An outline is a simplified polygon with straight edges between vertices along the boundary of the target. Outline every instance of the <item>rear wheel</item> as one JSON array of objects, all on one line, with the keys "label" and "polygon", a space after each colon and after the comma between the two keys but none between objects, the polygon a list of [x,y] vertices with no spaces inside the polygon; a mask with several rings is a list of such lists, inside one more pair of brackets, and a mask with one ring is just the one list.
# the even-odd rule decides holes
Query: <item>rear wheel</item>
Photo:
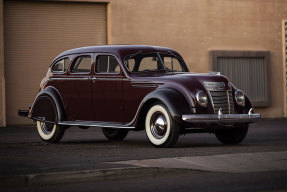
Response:
[{"label": "rear wheel", "polygon": [[123,140],[127,135],[129,130],[125,129],[121,129],[107,128],[102,128],[103,133],[107,139],[112,140]]},{"label": "rear wheel", "polygon": [[62,138],[64,134],[65,130],[65,128],[60,126],[56,124],[47,123],[39,121],[37,121],[37,127],[38,133],[42,140],[46,142],[52,143],[56,143],[60,141]]},{"label": "rear wheel", "polygon": [[145,127],[147,136],[151,143],[156,147],[170,147],[174,145],[178,139],[180,132],[180,127],[178,123],[173,119],[169,111],[166,106],[161,103],[155,103],[149,110],[147,113],[145,123]]},{"label": "rear wheel", "polygon": [[249,125],[247,124],[244,124],[240,125],[234,127],[236,128],[228,129],[222,129],[215,132],[215,134],[217,138],[220,142],[224,144],[235,145],[240,143],[243,141],[247,134]]},{"label": "rear wheel", "polygon": [[56,105],[54,101],[51,97],[46,95],[41,95],[43,96],[40,96],[35,105],[35,112],[37,115],[37,117],[41,117],[46,121],[37,121],[37,127],[38,133],[42,140],[46,142],[52,143],[56,143],[60,141],[63,136],[65,131],[65,127],[55,124],[58,120],[58,113]]}]

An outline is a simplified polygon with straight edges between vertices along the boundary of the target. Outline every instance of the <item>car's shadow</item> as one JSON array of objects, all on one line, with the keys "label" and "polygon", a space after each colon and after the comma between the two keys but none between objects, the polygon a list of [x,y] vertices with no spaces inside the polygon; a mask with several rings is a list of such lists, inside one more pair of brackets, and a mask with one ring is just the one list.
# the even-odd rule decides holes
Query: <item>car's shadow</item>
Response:
[{"label": "car's shadow", "polygon": [[[106,147],[113,148],[111,147],[128,148],[146,148],[163,149],[161,148],[157,148],[152,145],[145,134],[146,133],[140,132],[131,132],[124,140],[120,141],[111,141],[105,138],[105,137],[99,129],[90,130],[88,135],[85,130],[81,130],[74,128],[66,135],[64,135],[64,138],[57,144],[62,145],[95,145],[95,147]],[[242,147],[251,144],[244,142],[242,144],[236,145],[224,145],[219,142],[214,135],[204,134],[189,134],[180,136],[176,144],[172,148],[213,148],[236,147]]]},{"label": "car's shadow", "polygon": [[[79,140],[67,140],[59,142],[57,145],[97,145],[97,147],[103,146],[106,147],[117,147],[122,148],[120,147],[133,148],[146,148],[163,149],[161,148],[157,148],[152,145],[147,139],[145,140],[141,139],[137,140],[135,139],[131,139],[119,141],[111,141],[103,139],[101,140],[97,140],[93,139],[93,140],[90,139],[86,140],[83,139]],[[188,141],[180,142],[179,140],[179,142],[169,149],[176,148],[218,148],[233,147],[237,148],[249,146],[251,145],[247,143],[245,143],[237,145],[225,145],[220,143],[216,141],[213,142],[209,141],[210,142],[202,141]]]}]

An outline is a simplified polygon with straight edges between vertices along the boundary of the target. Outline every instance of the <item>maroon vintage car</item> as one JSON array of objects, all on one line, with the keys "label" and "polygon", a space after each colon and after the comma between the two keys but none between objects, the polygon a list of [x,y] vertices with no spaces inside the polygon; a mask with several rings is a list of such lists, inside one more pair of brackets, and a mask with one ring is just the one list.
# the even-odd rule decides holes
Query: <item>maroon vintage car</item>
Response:
[{"label": "maroon vintage car", "polygon": [[223,144],[238,144],[244,139],[247,133],[249,123],[260,120],[260,114],[254,114],[250,101],[246,95],[229,82],[227,78],[215,73],[204,74],[190,73],[183,59],[175,50],[162,47],[138,45],[112,45],[110,46],[96,46],[79,48],[66,51],[57,56],[49,68],[46,76],[40,84],[40,91],[29,110],[19,110],[19,115],[28,117],[37,122],[37,128],[41,139],[47,142],[58,142],[62,137],[66,129],[71,126],[77,126],[81,128],[98,127],[102,128],[104,135],[111,140],[123,140],[131,130],[137,131],[145,130],[148,138],[155,147],[169,147],[175,144],[180,134],[188,133],[201,133],[205,132],[214,133]]}]

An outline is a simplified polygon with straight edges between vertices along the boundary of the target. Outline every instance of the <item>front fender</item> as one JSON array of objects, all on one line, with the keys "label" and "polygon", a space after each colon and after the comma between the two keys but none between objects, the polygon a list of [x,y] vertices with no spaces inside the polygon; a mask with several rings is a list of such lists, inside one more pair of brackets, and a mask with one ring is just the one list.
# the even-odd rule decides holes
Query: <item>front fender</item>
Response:
[{"label": "front fender", "polygon": [[[49,121],[57,123],[57,122],[62,121],[64,120],[65,116],[64,108],[61,96],[60,95],[56,88],[49,86],[39,92],[31,107],[28,117],[35,120],[41,120],[42,117],[44,117]],[[48,110],[47,108],[49,104],[52,104],[54,108],[54,112],[56,115],[56,119],[51,119],[52,113],[52,109]],[[50,119],[47,119],[48,116]],[[52,108],[51,106],[48,107]]]},{"label": "front fender", "polygon": [[182,122],[182,118],[181,118],[183,114],[189,114],[191,113],[191,109],[186,99],[181,93],[174,89],[168,88],[163,88],[161,89],[157,89],[154,91],[145,96],[145,97],[142,101],[138,111],[139,112],[135,120],[136,122],[133,124],[138,124],[138,122],[144,119],[147,112],[153,103],[160,101],[161,102],[166,106],[174,119],[179,122]]},{"label": "front fender", "polygon": [[245,105],[244,109],[245,107],[244,113],[248,113],[251,107],[252,109],[253,107],[249,97],[244,93],[245,95]]},{"label": "front fender", "polygon": [[[245,99],[245,106],[243,107],[237,105],[235,101],[234,102],[235,111],[236,111],[241,114],[245,114],[248,113],[251,108],[253,108],[253,106],[250,100],[250,99],[244,91]],[[234,96],[235,91],[237,88],[231,83],[228,84],[231,86],[232,90],[233,98]]]}]

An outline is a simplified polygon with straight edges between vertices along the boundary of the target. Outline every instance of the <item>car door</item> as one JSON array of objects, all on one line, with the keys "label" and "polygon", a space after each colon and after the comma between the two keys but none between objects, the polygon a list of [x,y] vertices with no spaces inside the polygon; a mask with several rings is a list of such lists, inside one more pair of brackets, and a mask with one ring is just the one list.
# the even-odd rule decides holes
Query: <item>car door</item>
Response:
[{"label": "car door", "polygon": [[92,84],[93,88],[94,107],[96,120],[97,121],[126,123],[122,121],[123,111],[123,100],[122,102],[123,92],[122,87],[123,75],[119,63],[117,59],[114,55],[106,54],[96,54],[95,73]]},{"label": "car door", "polygon": [[74,121],[78,120],[89,121],[94,121],[94,114],[92,105],[93,101],[92,92],[92,81],[91,77],[93,73],[91,69],[93,58],[93,53],[86,53],[84,54],[78,55],[74,58],[70,67],[69,73],[65,81],[64,88],[65,92],[63,96],[66,103],[66,110],[68,114],[66,114],[69,119]]}]

